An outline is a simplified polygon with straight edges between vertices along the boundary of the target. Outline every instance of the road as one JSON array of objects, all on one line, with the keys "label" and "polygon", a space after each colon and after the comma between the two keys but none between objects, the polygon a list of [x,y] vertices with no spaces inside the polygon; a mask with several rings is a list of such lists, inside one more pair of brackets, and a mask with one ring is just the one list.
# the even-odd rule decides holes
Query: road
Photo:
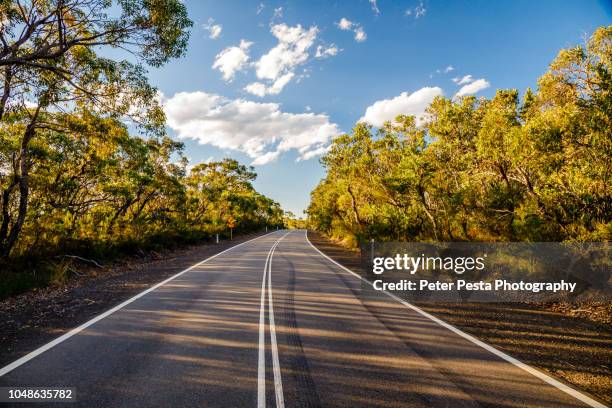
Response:
[{"label": "road", "polygon": [[65,406],[76,407],[329,407],[577,407],[602,405],[448,325],[384,293],[375,291],[353,274],[323,255],[310,244],[304,230],[274,232],[232,248],[154,287],[16,362],[0,370],[0,387],[76,387],[77,401]]}]

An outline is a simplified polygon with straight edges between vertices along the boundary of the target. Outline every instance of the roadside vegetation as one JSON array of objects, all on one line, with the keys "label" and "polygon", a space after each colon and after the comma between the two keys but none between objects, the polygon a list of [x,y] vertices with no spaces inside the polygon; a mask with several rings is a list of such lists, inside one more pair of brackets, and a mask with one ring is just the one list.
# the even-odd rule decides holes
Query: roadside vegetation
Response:
[{"label": "roadside vegetation", "polygon": [[103,0],[30,1],[0,1],[0,297],[66,279],[71,263],[78,259],[94,265],[106,258],[206,239],[218,233],[245,232],[283,224],[283,212],[278,204],[255,191],[251,183],[256,176],[253,169],[230,159],[191,166],[182,153],[183,145],[166,136],[164,114],[159,102],[157,90],[148,83],[146,66],[158,67],[185,54],[191,23],[181,0],[121,0],[114,6]]},{"label": "roadside vegetation", "polygon": [[535,91],[528,89],[521,97],[518,90],[498,90],[492,99],[472,97],[435,98],[423,119],[401,115],[378,130],[359,122],[352,132],[336,139],[328,153],[321,159],[328,173],[312,193],[308,212],[310,227],[353,246],[364,240],[393,241],[609,241],[612,235],[612,199],[610,190],[612,169],[612,26],[597,29],[585,45],[562,50],[541,78]]},{"label": "roadside vegetation", "polygon": [[[611,26],[597,29],[583,46],[561,50],[533,91],[498,90],[493,98],[461,97],[438,97],[429,105],[424,118],[400,116],[378,130],[359,122],[351,132],[336,139],[322,161],[327,171],[326,176],[313,191],[307,212],[309,226],[342,245],[343,250],[315,234],[311,236],[315,245],[343,264],[361,273],[361,257],[355,248],[371,239],[378,241],[429,241],[520,242],[565,241],[576,242],[611,241],[612,232],[612,30]],[[609,340],[612,303],[608,301],[544,303],[445,303],[424,301],[416,304],[422,309],[504,351],[587,391],[607,402],[611,401],[609,367],[598,362],[609,360],[609,350],[599,346]]]}]

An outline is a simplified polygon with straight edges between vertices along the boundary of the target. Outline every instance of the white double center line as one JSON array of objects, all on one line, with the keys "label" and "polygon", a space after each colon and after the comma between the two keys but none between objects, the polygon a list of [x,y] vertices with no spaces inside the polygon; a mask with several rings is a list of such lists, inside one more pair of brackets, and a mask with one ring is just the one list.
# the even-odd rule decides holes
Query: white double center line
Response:
[{"label": "white double center line", "polygon": [[266,374],[265,363],[265,306],[266,278],[267,278],[269,313],[269,320],[271,344],[275,393],[277,408],[284,408],[284,401],[280,368],[277,344],[273,305],[272,287],[271,280],[271,268],[273,255],[276,248],[282,239],[290,233],[288,232],[277,240],[269,251],[264,268],[264,272],[262,280],[260,304],[259,329],[258,371],[258,393],[257,404],[258,408],[264,408],[266,405],[266,390],[265,378]]}]

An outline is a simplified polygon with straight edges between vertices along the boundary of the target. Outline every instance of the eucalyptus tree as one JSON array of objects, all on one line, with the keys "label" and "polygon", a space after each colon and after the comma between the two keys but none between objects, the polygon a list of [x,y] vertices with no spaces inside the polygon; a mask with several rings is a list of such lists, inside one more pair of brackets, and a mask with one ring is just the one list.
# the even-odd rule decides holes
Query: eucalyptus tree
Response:
[{"label": "eucalyptus tree", "polygon": [[[26,218],[30,193],[29,172],[36,164],[31,155],[30,146],[37,133],[43,130],[65,132],[58,112],[90,112],[103,117],[128,119],[144,132],[154,136],[162,136],[164,128],[164,115],[156,100],[156,90],[148,84],[144,64],[159,66],[185,53],[190,23],[183,4],[177,0],[123,0],[112,2],[107,0],[39,1],[0,1],[0,66],[3,71],[0,104],[1,136],[0,154],[2,161],[1,185],[2,191],[2,215],[0,227],[0,256],[7,257],[16,243]],[[114,55],[120,52],[126,54],[126,59],[114,59],[103,55]]]},{"label": "eucalyptus tree", "polygon": [[321,160],[328,173],[312,193],[308,212],[311,225],[330,234],[357,239],[519,241],[608,240],[612,237],[612,197],[610,191],[612,168],[612,27],[601,27],[595,31],[585,45],[560,51],[538,83],[536,91],[527,90],[521,98],[517,90],[498,90],[493,98],[461,97],[438,97],[427,107],[427,120],[417,125],[416,118],[400,115],[376,131],[366,124],[357,124],[352,133],[336,138],[327,154]]}]

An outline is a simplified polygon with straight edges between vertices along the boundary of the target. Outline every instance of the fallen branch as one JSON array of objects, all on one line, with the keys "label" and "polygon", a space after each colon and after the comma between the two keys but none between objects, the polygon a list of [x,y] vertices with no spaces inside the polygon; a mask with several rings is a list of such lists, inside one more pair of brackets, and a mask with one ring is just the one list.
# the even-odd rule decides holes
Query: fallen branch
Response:
[{"label": "fallen branch", "polygon": [[60,255],[62,256],[57,256],[59,257],[76,259],[80,261],[92,264],[97,267],[100,268],[104,267],[103,266],[94,260],[90,259],[87,259],[79,256],[73,255]]}]

